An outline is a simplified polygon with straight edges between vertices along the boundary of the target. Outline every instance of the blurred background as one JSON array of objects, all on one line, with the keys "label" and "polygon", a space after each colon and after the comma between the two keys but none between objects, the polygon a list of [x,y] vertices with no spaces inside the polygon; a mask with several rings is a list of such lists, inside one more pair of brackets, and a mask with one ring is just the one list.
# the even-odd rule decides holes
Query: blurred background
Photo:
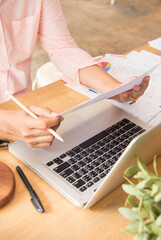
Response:
[{"label": "blurred background", "polygon": [[[115,0],[114,6],[110,4],[111,0],[60,0],[63,10],[65,18],[72,36],[80,47],[89,52],[92,56],[103,55],[107,53],[112,53],[121,54],[126,52],[146,43],[151,40],[161,37],[161,0]],[[37,69],[43,64],[49,61],[48,55],[41,47],[38,41],[37,42],[32,61],[32,74],[34,80]]]}]

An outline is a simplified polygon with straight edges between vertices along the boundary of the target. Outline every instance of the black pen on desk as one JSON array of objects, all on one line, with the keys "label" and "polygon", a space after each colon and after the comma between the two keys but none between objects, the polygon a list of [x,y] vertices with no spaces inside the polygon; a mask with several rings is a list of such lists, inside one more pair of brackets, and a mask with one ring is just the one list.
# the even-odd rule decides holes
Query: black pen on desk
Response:
[{"label": "black pen on desk", "polygon": [[29,191],[30,194],[32,198],[31,199],[32,204],[33,204],[37,211],[42,212],[44,212],[44,209],[40,200],[36,193],[29,182],[25,175],[19,165],[18,167],[17,165],[16,169],[25,185]]},{"label": "black pen on desk", "polygon": [[131,105],[135,103],[137,101],[133,101],[128,104]]}]

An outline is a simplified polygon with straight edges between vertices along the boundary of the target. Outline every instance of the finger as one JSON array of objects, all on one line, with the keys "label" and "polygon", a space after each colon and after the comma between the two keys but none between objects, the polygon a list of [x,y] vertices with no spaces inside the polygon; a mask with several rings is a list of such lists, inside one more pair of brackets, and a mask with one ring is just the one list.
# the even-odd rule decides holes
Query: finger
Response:
[{"label": "finger", "polygon": [[34,129],[28,129],[30,130],[26,129],[28,130],[24,130],[22,133],[23,138],[27,139],[43,136],[51,136],[51,134],[48,130]]},{"label": "finger", "polygon": [[46,118],[40,119],[42,118],[35,119],[29,116],[26,119],[25,123],[26,127],[26,128],[33,129],[43,129],[43,130],[47,129],[51,127],[55,127],[57,128],[60,124],[62,120],[61,117],[56,117]]},{"label": "finger", "polygon": [[[109,99],[111,99],[115,100],[119,102],[123,102],[130,101],[128,99],[129,95],[129,91],[125,91],[127,92],[124,92],[115,96]],[[124,81],[124,85],[125,84],[137,78],[139,76],[132,76],[134,77],[129,77],[128,79]]]},{"label": "finger", "polygon": [[55,138],[51,135],[49,136],[41,136],[30,138],[29,138],[25,141],[27,144],[29,146],[33,148],[34,147],[47,147],[47,146],[49,147],[52,143],[54,139]]},{"label": "finger", "polygon": [[131,99],[135,99],[139,98],[142,94],[141,93],[141,89],[140,91],[141,87],[140,86],[136,86],[131,90],[129,92],[129,101]]},{"label": "finger", "polygon": [[137,76],[134,76],[130,77],[123,82],[123,84],[125,84],[139,77]]},{"label": "finger", "polygon": [[149,84],[150,78],[149,76],[146,76],[143,80],[141,85],[140,85],[143,91],[145,91]]},{"label": "finger", "polygon": [[124,92],[119,95],[120,99],[120,102],[124,102],[128,101],[129,94],[127,90],[126,92]]},{"label": "finger", "polygon": [[138,99],[136,98],[138,98],[143,95],[149,84],[150,77],[148,76],[146,76],[143,80],[141,84],[139,85],[135,85],[131,91],[129,95],[130,97]]},{"label": "finger", "polygon": [[123,102],[128,101],[128,94],[129,96],[128,91],[124,92],[115,96],[111,98],[109,98],[115,100],[119,102]]},{"label": "finger", "polygon": [[143,82],[148,82],[149,84],[150,76],[145,76],[143,80]]},{"label": "finger", "polygon": [[43,117],[56,117],[57,114],[50,109],[49,108],[45,108],[40,106],[35,105],[31,105],[30,107],[29,105],[29,109],[37,115]]}]

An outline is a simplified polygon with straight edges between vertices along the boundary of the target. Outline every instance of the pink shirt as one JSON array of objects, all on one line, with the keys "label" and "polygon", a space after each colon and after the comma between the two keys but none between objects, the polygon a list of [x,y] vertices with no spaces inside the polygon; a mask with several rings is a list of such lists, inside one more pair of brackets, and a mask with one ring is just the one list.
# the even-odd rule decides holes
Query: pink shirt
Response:
[{"label": "pink shirt", "polygon": [[7,100],[5,93],[6,90],[16,95],[24,93],[31,90],[30,68],[33,53],[37,37],[38,35],[41,46],[48,52],[48,54],[51,60],[55,65],[64,75],[64,80],[69,80],[79,82],[79,78],[78,69],[95,64],[101,61],[101,57],[93,58],[85,51],[79,48],[71,36],[66,25],[59,0],[0,0],[0,102],[3,102]]}]

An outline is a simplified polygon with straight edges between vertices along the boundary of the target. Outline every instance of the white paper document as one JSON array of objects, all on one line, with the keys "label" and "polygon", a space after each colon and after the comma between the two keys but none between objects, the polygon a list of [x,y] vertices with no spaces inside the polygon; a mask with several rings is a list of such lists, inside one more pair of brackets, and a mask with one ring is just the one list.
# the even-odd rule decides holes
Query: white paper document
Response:
[{"label": "white paper document", "polygon": [[161,50],[161,38],[158,38],[154,40],[148,42],[150,46],[156,49]]},{"label": "white paper document", "polygon": [[125,56],[122,57],[118,55],[106,54],[104,58],[103,57],[103,61],[109,63],[110,65],[109,69],[108,70],[108,74],[109,74],[120,82],[122,83],[128,79],[129,78],[135,76],[139,76],[145,71],[144,67],[141,66],[143,65],[138,66],[134,61],[130,59]]},{"label": "white paper document", "polygon": [[119,94],[129,90],[133,88],[136,85],[142,84],[141,83],[144,77],[151,74],[161,63],[161,61],[154,66],[152,67],[147,71],[142,74],[137,78],[127,83],[122,85],[119,87],[115,89],[102,94],[97,94],[97,96],[96,97],[89,100],[70,109],[59,114],[57,115],[59,116],[67,114],[77,110],[83,107],[87,106],[91,104],[93,104],[101,100],[110,98],[115,96]]}]

